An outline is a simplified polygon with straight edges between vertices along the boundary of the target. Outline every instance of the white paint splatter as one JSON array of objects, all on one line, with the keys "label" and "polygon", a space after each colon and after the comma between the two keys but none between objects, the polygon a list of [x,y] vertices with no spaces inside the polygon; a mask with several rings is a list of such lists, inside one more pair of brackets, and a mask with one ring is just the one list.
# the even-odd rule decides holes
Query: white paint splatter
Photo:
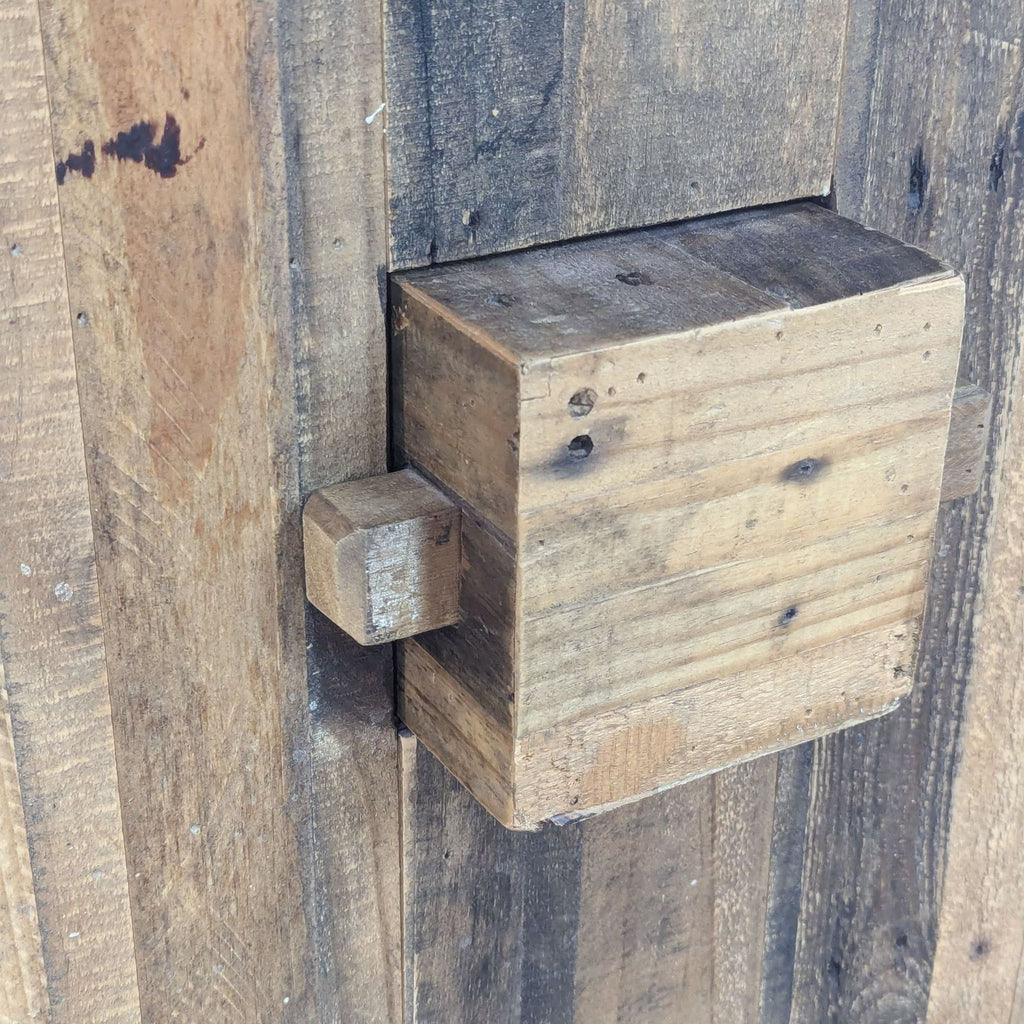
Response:
[{"label": "white paint splatter", "polygon": [[364,119],[366,124],[372,124],[377,116],[385,109],[386,104],[382,102],[373,112]]},{"label": "white paint splatter", "polygon": [[32,574],[32,570],[30,566],[25,563],[21,563],[19,568],[22,575],[29,578]]},{"label": "white paint splatter", "polygon": [[77,931],[73,931],[68,933],[68,938],[75,939],[79,937],[80,933]]},{"label": "white paint splatter", "polygon": [[54,588],[53,592],[59,601],[66,603],[72,599],[73,593],[73,588],[67,583],[61,580]]},{"label": "white paint splatter", "polygon": [[193,824],[190,828],[190,832],[194,835],[198,835],[201,830],[199,824]]}]

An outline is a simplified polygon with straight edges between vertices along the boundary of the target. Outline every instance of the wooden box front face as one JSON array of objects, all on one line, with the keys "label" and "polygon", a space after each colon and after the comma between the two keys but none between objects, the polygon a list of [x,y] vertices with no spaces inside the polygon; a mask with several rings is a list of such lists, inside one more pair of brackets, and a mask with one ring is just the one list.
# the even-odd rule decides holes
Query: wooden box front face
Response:
[{"label": "wooden box front face", "polygon": [[521,827],[619,802],[884,712],[909,686],[927,575],[960,340],[963,294],[960,280],[925,255],[804,204],[756,215],[737,215],[407,274],[396,291],[396,442],[411,463],[439,481],[464,506],[463,622],[405,645],[400,711],[413,729],[503,822]]}]

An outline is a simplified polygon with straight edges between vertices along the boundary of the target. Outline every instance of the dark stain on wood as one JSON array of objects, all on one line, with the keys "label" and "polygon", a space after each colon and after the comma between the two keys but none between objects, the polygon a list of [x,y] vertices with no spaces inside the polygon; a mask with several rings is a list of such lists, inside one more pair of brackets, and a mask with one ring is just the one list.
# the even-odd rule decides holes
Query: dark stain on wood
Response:
[{"label": "dark stain on wood", "polygon": [[[182,157],[180,146],[181,129],[174,116],[168,113],[165,118],[160,140],[156,141],[156,125],[152,122],[141,120],[137,122],[127,131],[119,132],[102,145],[103,155],[116,157],[120,161],[129,161],[142,164],[163,178],[173,177],[179,167],[187,163],[190,157]],[[205,140],[201,140],[197,148],[201,149]]]},{"label": "dark stain on wood", "polygon": [[69,152],[66,159],[56,164],[56,177],[58,186],[65,183],[67,172],[77,172],[87,179],[91,178],[94,172],[96,163],[94,142],[90,138],[84,142],[80,153]]},{"label": "dark stain on wood", "polygon": [[909,211],[918,212],[923,208],[925,195],[929,178],[929,172],[924,160],[922,146],[918,146],[911,160],[907,202]]},{"label": "dark stain on wood", "polygon": [[793,463],[782,470],[779,477],[781,481],[787,483],[808,484],[822,476],[828,469],[830,465],[830,460],[826,458],[805,458]]},{"label": "dark stain on wood", "polygon": [[654,282],[649,275],[639,270],[634,270],[624,273],[619,273],[615,275],[617,281],[624,284],[632,286],[650,285]]},{"label": "dark stain on wood", "polygon": [[998,191],[1004,173],[1003,169],[1003,165],[1005,150],[1005,140],[1000,136],[996,141],[989,167],[989,189],[992,191]]}]

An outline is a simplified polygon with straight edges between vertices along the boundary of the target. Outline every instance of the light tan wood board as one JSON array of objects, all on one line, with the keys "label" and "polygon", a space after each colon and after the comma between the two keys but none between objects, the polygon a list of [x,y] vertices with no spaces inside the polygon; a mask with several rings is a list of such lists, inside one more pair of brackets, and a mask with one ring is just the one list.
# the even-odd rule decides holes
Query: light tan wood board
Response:
[{"label": "light tan wood board", "polygon": [[3,884],[0,888],[0,1021],[43,1018],[48,1008],[47,986],[26,828],[2,665],[0,660],[0,878]]},{"label": "light tan wood board", "polygon": [[0,519],[4,524],[0,578],[0,680],[3,690],[0,736],[3,806],[0,860],[5,909],[0,936],[0,1019],[13,1022],[38,1019],[67,1023],[126,1024],[139,1021],[139,1001],[103,635],[96,585],[96,568],[51,142],[38,9],[34,2],[4,0],[0,5],[0,370]]},{"label": "light tan wood board", "polygon": [[[46,1],[42,6],[55,147],[64,168],[60,194],[105,623],[144,1020],[389,1022],[399,1013],[397,758],[387,657],[342,650],[303,601],[300,518],[302,496],[325,482],[384,470],[384,337],[379,270],[385,259],[382,123],[365,121],[382,96],[380,9],[360,2],[340,21],[312,2],[279,11],[251,5]],[[90,152],[95,162],[87,176],[80,158]]]}]

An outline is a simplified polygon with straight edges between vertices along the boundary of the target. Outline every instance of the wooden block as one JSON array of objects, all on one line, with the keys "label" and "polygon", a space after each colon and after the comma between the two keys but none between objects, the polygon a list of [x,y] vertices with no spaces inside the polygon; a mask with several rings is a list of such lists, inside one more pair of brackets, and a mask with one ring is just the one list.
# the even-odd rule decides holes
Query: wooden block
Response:
[{"label": "wooden block", "polygon": [[460,566],[460,509],[410,469],[382,476],[332,485],[311,495],[304,508],[303,519],[307,595],[311,603],[362,645],[379,644],[457,623],[458,617]]},{"label": "wooden block", "polygon": [[946,501],[968,496],[976,492],[982,477],[989,438],[991,415],[991,397],[985,390],[975,385],[963,385],[956,389],[951,409],[950,428],[946,451],[941,494],[941,500]]},{"label": "wooden block", "polygon": [[806,203],[398,274],[394,292],[394,438],[409,464],[442,484],[462,507],[465,556],[460,623],[400,645],[399,711],[404,721],[501,822],[516,828],[609,806],[881,713],[909,689],[936,516],[962,327],[963,283],[957,275],[923,253]]}]

